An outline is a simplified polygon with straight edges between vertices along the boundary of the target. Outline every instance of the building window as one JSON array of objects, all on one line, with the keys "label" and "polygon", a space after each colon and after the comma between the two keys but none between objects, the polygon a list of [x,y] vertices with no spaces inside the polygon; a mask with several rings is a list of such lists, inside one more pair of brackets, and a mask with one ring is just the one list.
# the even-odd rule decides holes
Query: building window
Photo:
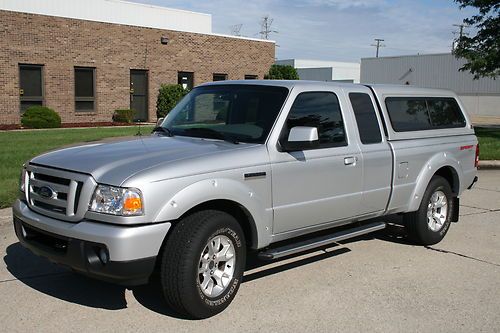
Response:
[{"label": "building window", "polygon": [[75,110],[78,112],[90,112],[95,111],[95,68],[85,67],[75,67]]},{"label": "building window", "polygon": [[30,106],[37,105],[43,105],[43,65],[19,65],[20,81],[20,92],[19,90],[20,98],[20,110],[23,114]]},{"label": "building window", "polygon": [[178,84],[182,85],[184,89],[190,90],[193,89],[194,85],[194,73],[192,72],[178,72]]},{"label": "building window", "polygon": [[214,83],[216,81],[223,81],[228,79],[228,75],[226,74],[218,73],[214,73],[213,75],[213,79]]},{"label": "building window", "polygon": [[246,80],[256,80],[258,79],[258,75],[245,75],[244,78]]}]

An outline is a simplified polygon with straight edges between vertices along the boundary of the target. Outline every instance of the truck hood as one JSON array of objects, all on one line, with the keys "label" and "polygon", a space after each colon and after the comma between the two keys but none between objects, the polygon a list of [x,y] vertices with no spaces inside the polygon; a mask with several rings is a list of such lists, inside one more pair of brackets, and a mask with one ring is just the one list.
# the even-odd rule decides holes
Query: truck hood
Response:
[{"label": "truck hood", "polygon": [[49,152],[34,158],[29,162],[34,164],[90,174],[99,182],[114,185],[120,185],[129,177],[141,171],[163,164],[169,164],[177,161],[211,155],[224,153],[235,150],[247,148],[256,144],[235,144],[222,141],[184,137],[173,137],[149,136],[132,139],[123,139],[113,142],[103,142],[67,148]]}]

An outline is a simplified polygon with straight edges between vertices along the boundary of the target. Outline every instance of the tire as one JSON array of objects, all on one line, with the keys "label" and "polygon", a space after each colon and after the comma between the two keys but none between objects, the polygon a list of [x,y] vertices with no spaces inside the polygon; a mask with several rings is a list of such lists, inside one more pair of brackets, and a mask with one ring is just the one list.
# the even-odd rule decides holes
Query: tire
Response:
[{"label": "tire", "polygon": [[450,226],[453,209],[452,191],[450,185],[447,180],[440,176],[433,176],[423,196],[418,210],[414,212],[406,213],[403,219],[404,224],[407,230],[409,239],[413,242],[420,245],[433,245],[439,243],[444,237],[448,231]]},{"label": "tire", "polygon": [[243,232],[241,227],[234,217],[224,212],[212,210],[206,210],[194,213],[181,220],[177,223],[168,237],[162,253],[161,271],[160,275],[164,298],[169,306],[180,315],[195,319],[199,319],[211,317],[224,310],[234,298],[241,283],[246,261],[246,245]]}]

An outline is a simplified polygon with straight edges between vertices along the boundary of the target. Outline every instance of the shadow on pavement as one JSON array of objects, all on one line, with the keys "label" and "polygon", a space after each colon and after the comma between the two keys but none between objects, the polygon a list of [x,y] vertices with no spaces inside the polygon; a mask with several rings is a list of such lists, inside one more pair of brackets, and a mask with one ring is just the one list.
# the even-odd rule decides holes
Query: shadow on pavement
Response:
[{"label": "shadow on pavement", "polygon": [[26,285],[40,292],[69,302],[91,307],[112,310],[119,310],[127,307],[125,296],[125,288],[123,287],[91,279],[71,272],[44,259],[33,254],[19,243],[15,243],[7,247],[4,261],[9,272],[17,279]]},{"label": "shadow on pavement", "polygon": [[[96,280],[74,273],[67,269],[52,263],[46,259],[33,254],[19,243],[14,243],[7,247],[4,259],[7,269],[15,278],[31,288],[50,296],[69,302],[89,307],[116,310],[127,308],[127,304],[125,296],[126,287]],[[255,270],[255,272],[247,273],[243,279],[243,283],[255,280],[347,253],[351,251],[346,245],[353,242],[376,239],[410,245],[406,240],[404,233],[404,228],[391,224],[388,229],[372,234],[366,235],[286,257],[271,261],[260,260],[255,252],[248,253],[246,271]],[[164,301],[159,274],[155,271],[149,284],[131,288],[134,297],[144,307],[157,313],[180,319],[187,319],[173,312]],[[311,255],[304,258],[307,253]]]}]

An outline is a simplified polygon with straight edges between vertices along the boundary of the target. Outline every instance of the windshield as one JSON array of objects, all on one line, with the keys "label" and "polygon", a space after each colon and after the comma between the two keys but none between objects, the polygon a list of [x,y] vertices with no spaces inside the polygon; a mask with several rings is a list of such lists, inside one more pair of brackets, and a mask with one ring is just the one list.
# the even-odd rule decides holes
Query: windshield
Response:
[{"label": "windshield", "polygon": [[167,116],[161,127],[167,128],[172,135],[199,137],[231,141],[235,143],[240,142],[264,143],[285,100],[289,90],[283,87],[248,85],[215,85],[195,88],[178,103]]}]

